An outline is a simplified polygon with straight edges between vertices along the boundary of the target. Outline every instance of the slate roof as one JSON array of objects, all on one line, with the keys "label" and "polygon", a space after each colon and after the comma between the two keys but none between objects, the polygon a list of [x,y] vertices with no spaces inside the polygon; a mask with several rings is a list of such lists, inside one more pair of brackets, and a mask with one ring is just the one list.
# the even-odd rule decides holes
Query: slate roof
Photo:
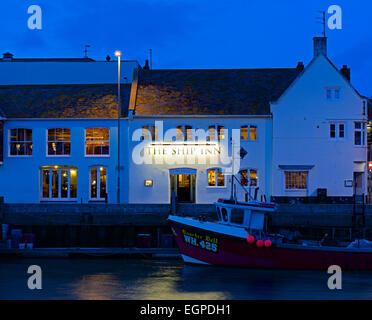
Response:
[{"label": "slate roof", "polygon": [[294,69],[247,69],[225,70],[139,70],[137,76],[134,80],[134,89],[132,94],[130,108],[134,110],[134,115],[266,115],[270,113],[269,102],[277,100],[302,70]]},{"label": "slate roof", "polygon": [[[0,113],[9,118],[117,118],[117,85],[45,85],[43,86],[0,86]],[[122,116],[126,117],[128,108],[130,93],[130,84],[122,84],[121,88]]]}]

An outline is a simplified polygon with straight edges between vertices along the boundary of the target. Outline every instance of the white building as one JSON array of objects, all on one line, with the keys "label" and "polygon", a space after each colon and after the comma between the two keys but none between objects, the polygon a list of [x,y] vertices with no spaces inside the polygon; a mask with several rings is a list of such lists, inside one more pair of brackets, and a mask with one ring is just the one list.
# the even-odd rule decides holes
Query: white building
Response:
[{"label": "white building", "polygon": [[[280,69],[191,70],[147,70],[132,68],[135,72],[132,85],[122,85],[121,152],[120,193],[121,203],[171,203],[172,193],[182,202],[211,203],[222,197],[229,197],[231,192],[231,169],[242,185],[236,188],[237,197],[243,200],[247,190],[253,195],[256,189],[258,197],[284,202],[296,199],[303,202],[318,202],[318,189],[326,189],[327,202],[351,202],[354,194],[367,194],[366,98],[359,95],[349,82],[350,70],[346,67],[339,70],[328,60],[326,52],[326,38],[314,38],[314,58],[305,69],[301,62],[296,68]],[[79,203],[107,201],[114,204],[117,200],[117,111],[116,87],[109,80],[114,70],[103,80],[97,79],[87,83],[61,83],[57,76],[54,81],[57,85],[45,85],[43,80],[32,80],[33,85],[0,86],[0,107],[3,126],[3,163],[0,167],[0,194],[6,202],[47,202],[66,201]],[[88,78],[73,78],[75,82],[88,82]],[[89,66],[94,62],[78,62]],[[230,160],[234,150],[234,162]],[[46,74],[40,78],[49,79]]]}]

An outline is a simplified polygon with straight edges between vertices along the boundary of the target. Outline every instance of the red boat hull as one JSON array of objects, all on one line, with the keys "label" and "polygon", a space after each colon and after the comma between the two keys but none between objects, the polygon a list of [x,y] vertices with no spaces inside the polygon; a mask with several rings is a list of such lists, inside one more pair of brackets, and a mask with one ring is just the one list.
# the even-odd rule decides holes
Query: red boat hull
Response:
[{"label": "red boat hull", "polygon": [[[361,252],[329,251],[324,248],[320,249],[313,249],[304,247],[288,248],[280,246],[264,247],[259,248],[254,244],[248,244],[245,239],[212,232],[186,224],[170,221],[170,224],[180,251],[185,261],[190,262],[220,266],[242,267],[253,268],[297,269],[322,269],[327,270],[330,265],[339,265],[343,270],[352,269],[358,269],[363,270],[372,269],[372,252]],[[205,249],[199,243],[193,244],[185,240],[185,236],[194,235],[202,241],[206,239],[216,242],[215,251]]]}]

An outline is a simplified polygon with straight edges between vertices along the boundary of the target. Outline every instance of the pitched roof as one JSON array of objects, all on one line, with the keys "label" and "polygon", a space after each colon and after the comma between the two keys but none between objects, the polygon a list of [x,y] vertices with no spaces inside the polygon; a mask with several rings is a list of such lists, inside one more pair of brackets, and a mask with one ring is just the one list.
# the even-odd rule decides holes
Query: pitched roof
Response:
[{"label": "pitched roof", "polygon": [[[117,118],[117,85],[50,85],[48,86],[0,86],[0,112],[7,118]],[[121,90],[122,116],[127,116],[127,107],[129,102],[130,90],[130,85],[122,84]]]},{"label": "pitched roof", "polygon": [[294,69],[251,69],[221,70],[139,70],[137,77],[133,82],[133,86],[130,109],[134,109],[135,115],[264,115],[270,113],[270,102],[278,99],[302,70]]}]

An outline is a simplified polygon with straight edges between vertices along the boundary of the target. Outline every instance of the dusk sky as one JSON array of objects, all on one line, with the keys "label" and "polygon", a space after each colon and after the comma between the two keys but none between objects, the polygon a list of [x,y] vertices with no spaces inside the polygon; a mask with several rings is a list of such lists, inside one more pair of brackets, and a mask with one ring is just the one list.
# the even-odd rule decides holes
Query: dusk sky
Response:
[{"label": "dusk sky", "polygon": [[[1,53],[8,51],[14,54],[16,58],[35,57],[82,57],[85,43],[90,45],[88,56],[97,60],[104,60],[108,53],[113,57],[114,49],[121,49],[124,59],[137,60],[142,66],[149,55],[149,48],[153,50],[153,68],[262,68],[295,67],[298,61],[303,61],[306,65],[313,58],[312,37],[320,34],[322,26],[317,24],[318,10],[326,10],[331,5],[336,4],[342,8],[342,30],[327,30],[328,42],[328,56],[339,69],[345,64],[351,67],[352,84],[362,94],[372,97],[372,2],[368,0],[361,1],[339,0],[330,2],[322,0],[305,1],[295,0],[265,0],[259,1],[245,0],[215,1],[199,0],[36,0],[31,1],[19,0],[1,0],[0,45]],[[42,30],[31,30],[26,26],[29,15],[26,11],[30,5],[39,5],[42,10]]]}]

